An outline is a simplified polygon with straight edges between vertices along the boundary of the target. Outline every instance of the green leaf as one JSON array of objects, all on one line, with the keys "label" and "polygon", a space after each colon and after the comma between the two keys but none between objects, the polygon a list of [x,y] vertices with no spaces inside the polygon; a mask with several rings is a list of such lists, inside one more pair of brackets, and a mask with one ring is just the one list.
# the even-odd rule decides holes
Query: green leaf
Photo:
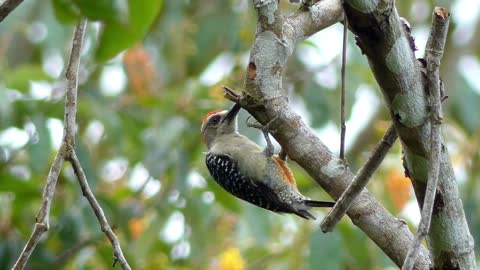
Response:
[{"label": "green leaf", "polygon": [[301,46],[304,46],[313,48],[318,51],[321,49],[312,41],[308,39],[305,40],[298,44]]},{"label": "green leaf", "polygon": [[480,123],[477,113],[471,113],[478,109],[478,105],[480,101],[480,96],[476,93],[463,77],[454,82],[454,87],[450,87],[455,89],[455,94],[452,94],[448,101],[452,109],[452,117],[461,124],[462,127],[470,134],[475,134],[480,128]]},{"label": "green leaf", "polygon": [[64,212],[58,220],[58,224],[59,228],[58,234],[62,242],[65,247],[69,247],[74,245],[80,240],[80,236],[81,226],[79,223],[81,222],[82,218],[77,211],[67,211],[69,212]]},{"label": "green leaf", "polygon": [[95,191],[98,180],[94,164],[91,158],[90,157],[89,152],[87,147],[82,141],[77,138],[76,143],[76,151],[81,164],[85,174],[87,178],[87,180],[92,190]]},{"label": "green leaf", "polygon": [[217,8],[217,12],[208,16],[202,16],[197,22],[198,29],[209,29],[207,30],[196,32],[193,40],[195,48],[199,53],[188,56],[188,68],[190,74],[196,74],[203,71],[204,68],[217,56],[219,51],[227,49],[233,49],[234,45],[238,38],[238,28],[241,23],[233,14],[230,5],[223,3]]},{"label": "green leaf", "polygon": [[112,58],[122,51],[132,46],[140,40],[147,32],[159,13],[163,4],[163,0],[129,0],[129,11],[130,11],[128,23],[127,25],[116,23],[106,23],[103,28],[99,40],[99,46],[96,52],[96,61],[106,61]]},{"label": "green leaf", "polygon": [[341,222],[337,225],[336,230],[341,235],[343,244],[342,246],[343,254],[349,254],[344,257],[352,258],[354,262],[353,266],[349,259],[349,266],[344,265],[344,268],[353,267],[356,269],[372,269],[374,265],[371,260],[371,255],[372,251],[367,248],[370,242],[369,238],[362,232],[357,229],[347,222]]},{"label": "green leaf", "polygon": [[77,6],[70,0],[52,0],[53,9],[55,14],[56,19],[60,22],[66,24],[72,24],[77,23],[80,17],[80,12]]},{"label": "green leaf", "polygon": [[[13,176],[0,170],[0,179],[2,179],[0,182],[0,193],[5,192],[11,192],[15,193],[18,198],[22,198],[22,200],[18,200],[17,204],[26,201],[30,202],[30,199],[36,199],[41,193],[40,188],[32,181],[24,181]],[[18,204],[15,205],[20,208]]]},{"label": "green leaf", "polygon": [[[253,236],[257,244],[261,246],[266,245],[272,237],[272,225],[269,219],[271,215],[277,215],[266,210],[256,206],[247,203],[243,203],[244,208],[244,212],[243,216],[245,224],[245,228],[248,228],[248,235]],[[251,224],[255,224],[255,226],[251,226]]]},{"label": "green leaf", "polygon": [[49,155],[51,151],[51,142],[48,129],[47,130],[46,122],[44,118],[39,116],[34,116],[33,120],[36,130],[37,134],[37,138],[28,144],[28,149],[30,160],[30,165],[33,171],[41,174],[46,173],[48,167],[50,166],[49,161]]},{"label": "green leaf", "polygon": [[73,1],[81,11],[82,15],[86,17],[91,20],[96,20],[101,21],[105,23],[109,23],[126,24],[128,16],[128,4],[127,0],[73,0]]},{"label": "green leaf", "polygon": [[344,259],[341,242],[341,238],[340,234],[336,230],[332,233],[326,234],[322,233],[319,229],[313,233],[310,243],[310,253],[308,261],[311,269],[330,269],[328,270],[342,269],[342,262]]},{"label": "green leaf", "polygon": [[328,122],[331,117],[330,108],[331,105],[329,104],[328,99],[324,90],[318,85],[312,81],[309,81],[305,86],[304,98],[307,108],[312,116],[312,127],[317,128],[322,126]]},{"label": "green leaf", "polygon": [[4,70],[2,76],[5,81],[6,86],[9,88],[15,89],[24,93],[28,91],[30,87],[30,81],[39,81],[41,80],[52,81],[52,78],[45,73],[43,69],[40,65],[32,64],[25,64],[13,70]]}]

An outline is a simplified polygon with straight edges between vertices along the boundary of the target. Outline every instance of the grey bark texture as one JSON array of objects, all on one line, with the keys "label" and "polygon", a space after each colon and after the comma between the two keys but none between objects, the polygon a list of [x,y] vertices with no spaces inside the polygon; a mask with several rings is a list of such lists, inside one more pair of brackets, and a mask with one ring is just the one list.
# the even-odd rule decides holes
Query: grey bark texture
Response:
[{"label": "grey bark texture", "polygon": [[[393,1],[368,0],[370,1],[346,0],[344,6],[345,11],[350,23],[350,29],[357,37],[357,43],[367,58],[389,108],[401,141],[404,154],[404,166],[407,175],[412,181],[419,206],[423,205],[424,197],[427,184],[428,159],[431,154],[430,139],[431,130],[428,94],[425,79],[421,72],[419,63],[415,58],[410,41],[402,26]],[[427,241],[432,252],[435,269],[475,269],[474,243],[468,227],[456,184],[452,166],[446,147],[442,145],[440,155],[440,162],[439,181],[432,215],[430,232]]]},{"label": "grey bark texture", "polygon": [[2,2],[0,6],[0,22],[2,22],[18,5],[24,1],[22,0],[3,0],[5,1],[0,1]]},{"label": "grey bark texture", "polygon": [[366,186],[374,173],[378,168],[393,145],[398,137],[395,127],[391,125],[380,142],[374,149],[365,163],[359,170],[352,181],[336,202],[336,203],[329,213],[321,223],[321,228],[323,232],[331,232],[337,223],[341,220],[358,196]]},{"label": "grey bark texture", "polygon": [[[256,37],[250,56],[242,97],[238,102],[256,118],[260,123],[265,124],[276,118],[270,125],[271,133],[287,153],[289,157],[305,169],[333,198],[338,199],[353,179],[353,174],[343,162],[332,154],[324,144],[289,106],[282,87],[282,71],[297,42],[301,41],[318,31],[339,21],[342,17],[342,10],[340,1],[334,0],[325,0],[318,2],[305,11],[301,10],[289,16],[283,16],[278,9],[278,4],[276,0],[252,0],[258,14],[258,21]],[[393,216],[376,201],[367,190],[363,190],[354,204],[347,213],[354,223],[368,235],[398,266],[402,265],[408,250],[412,243],[413,236],[406,224]],[[422,247],[415,265],[417,269],[429,269],[430,262],[427,250]]]}]

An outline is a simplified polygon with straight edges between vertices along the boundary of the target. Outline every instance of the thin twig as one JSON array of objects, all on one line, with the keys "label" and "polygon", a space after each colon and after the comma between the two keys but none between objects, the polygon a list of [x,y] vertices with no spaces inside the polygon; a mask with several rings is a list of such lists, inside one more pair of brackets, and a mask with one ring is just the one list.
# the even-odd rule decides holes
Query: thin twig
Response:
[{"label": "thin twig", "polygon": [[5,0],[1,6],[0,7],[0,22],[2,22],[18,5],[24,1],[22,0]]},{"label": "thin twig", "polygon": [[422,214],[419,226],[412,246],[407,255],[402,270],[412,270],[418,254],[418,250],[424,237],[428,234],[432,215],[439,175],[440,157],[441,146],[440,127],[442,122],[441,101],[441,95],[439,71],[440,63],[443,53],[449,26],[449,11],[445,8],[439,7],[435,7],[433,12],[432,29],[426,47],[427,75],[427,79],[428,91],[430,95],[431,115],[431,148],[430,159],[428,162],[428,180],[422,210]]},{"label": "thin twig", "polygon": [[54,196],[56,184],[61,170],[65,160],[64,158],[65,148],[63,144],[59,150],[50,169],[49,173],[47,177],[43,192],[42,199],[42,205],[36,217],[36,221],[32,233],[25,246],[18,258],[12,269],[15,270],[19,270],[24,268],[29,258],[36,246],[40,240],[42,235],[49,229],[49,219],[51,204]]},{"label": "thin twig", "polygon": [[44,232],[49,229],[49,217],[51,204],[54,195],[56,183],[64,162],[67,160],[71,162],[78,179],[84,195],[90,203],[100,223],[102,231],[106,234],[112,244],[114,251],[114,264],[118,261],[121,265],[123,269],[131,269],[124,257],[118,240],[108,223],[101,208],[90,189],[85,175],[75,152],[75,143],[74,139],[76,124],[77,100],[78,76],[80,61],[80,54],[83,42],[87,22],[84,18],[79,23],[75,29],[69,61],[66,72],[67,81],[64,120],[64,131],[62,143],[49,172],[42,197],[43,199],[42,205],[37,216],[33,231],[24,249],[13,267],[14,270],[20,270],[24,268],[31,254],[35,248]]},{"label": "thin twig", "polygon": [[337,224],[346,213],[351,205],[367,184],[372,175],[377,169],[390,149],[393,145],[398,136],[393,124],[392,124],[387,131],[380,142],[373,151],[367,161],[361,168],[353,180],[339,198],[330,212],[320,225],[323,232],[331,232],[336,224]]},{"label": "thin twig", "polygon": [[64,162],[68,157],[74,146],[73,136],[75,122],[76,108],[76,101],[77,79],[80,52],[86,25],[86,21],[81,21],[75,30],[69,64],[67,70],[67,78],[68,82],[66,92],[66,98],[64,120],[64,133],[62,143],[49,172],[43,194],[43,202],[36,219],[33,232],[13,268],[15,270],[24,268],[31,254],[35,248],[44,232],[48,231],[49,227],[49,217],[51,205],[55,191],[56,183]]},{"label": "thin twig", "polygon": [[347,44],[348,22],[347,17],[344,10],[344,18],[343,41],[342,56],[341,79],[341,124],[340,155],[340,159],[344,160],[345,146],[346,125],[345,122],[345,95],[346,73],[346,60]]},{"label": "thin twig", "polygon": [[91,206],[100,224],[102,232],[104,232],[110,241],[113,247],[114,251],[114,259],[113,266],[118,261],[123,269],[131,269],[123,254],[119,241],[117,237],[113,231],[106,218],[103,210],[99,204],[90,188],[84,172],[81,165],[79,160],[75,152],[73,151],[70,157],[70,161],[79,182],[83,194],[87,199]]}]

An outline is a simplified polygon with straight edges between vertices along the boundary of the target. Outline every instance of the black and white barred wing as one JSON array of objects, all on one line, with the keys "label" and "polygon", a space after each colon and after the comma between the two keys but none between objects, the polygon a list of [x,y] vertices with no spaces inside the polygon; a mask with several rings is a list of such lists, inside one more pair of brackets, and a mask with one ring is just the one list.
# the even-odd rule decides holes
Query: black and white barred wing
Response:
[{"label": "black and white barred wing", "polygon": [[206,156],[206,164],[209,171],[214,180],[224,189],[233,195],[252,204],[276,212],[291,212],[295,211],[291,206],[281,201],[272,189],[261,182],[250,179],[241,174],[237,164],[229,155],[216,155],[209,152]]}]

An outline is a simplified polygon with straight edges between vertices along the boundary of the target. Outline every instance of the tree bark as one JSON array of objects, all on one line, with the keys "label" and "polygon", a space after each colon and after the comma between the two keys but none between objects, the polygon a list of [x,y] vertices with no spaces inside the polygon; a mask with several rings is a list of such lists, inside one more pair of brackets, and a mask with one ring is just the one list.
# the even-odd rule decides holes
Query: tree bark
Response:
[{"label": "tree bark", "polygon": [[[427,182],[428,158],[431,154],[430,141],[431,126],[429,120],[428,95],[425,79],[421,72],[419,63],[415,58],[411,43],[402,26],[393,1],[384,1],[372,0],[366,1],[346,0],[344,6],[352,31],[357,37],[357,43],[367,58],[389,108],[401,141],[404,155],[404,166],[407,175],[412,181],[419,205],[423,205],[424,198]],[[438,188],[434,205],[430,232],[427,238],[433,257],[435,269],[475,269],[474,243],[468,227],[456,184],[452,166],[446,147],[442,143],[440,155],[440,167]]]},{"label": "tree bark", "polygon": [[[251,53],[246,75],[244,90],[242,97],[238,102],[256,118],[260,123],[265,124],[276,118],[271,124],[271,133],[287,153],[289,157],[301,166],[335,199],[339,198],[353,178],[353,174],[342,161],[335,157],[314,133],[289,106],[282,87],[282,71],[296,44],[312,34],[337,22],[342,16],[342,11],[339,0],[324,0],[316,3],[307,10],[301,10],[289,16],[280,15],[277,0],[252,0],[258,14],[258,21],[256,37]],[[364,189],[347,213],[355,224],[367,234],[398,266],[402,265],[408,250],[411,245],[413,237],[406,224],[393,216],[374,199],[368,191]],[[427,250],[422,247],[416,265],[416,269],[429,269],[430,263]]]}]

